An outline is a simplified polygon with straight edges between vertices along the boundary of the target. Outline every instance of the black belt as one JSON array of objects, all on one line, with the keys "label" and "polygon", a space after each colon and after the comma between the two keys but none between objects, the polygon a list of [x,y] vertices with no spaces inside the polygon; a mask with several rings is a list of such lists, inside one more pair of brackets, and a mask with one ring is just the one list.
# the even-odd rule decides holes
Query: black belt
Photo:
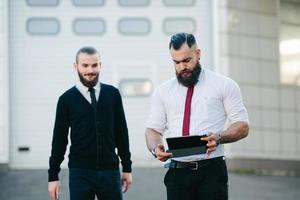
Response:
[{"label": "black belt", "polygon": [[187,162],[183,162],[172,160],[169,163],[165,164],[165,168],[185,168],[193,170],[197,170],[203,167],[207,166],[212,163],[216,161],[226,160],[224,156],[220,156],[222,157],[217,157],[209,159],[202,160],[196,161]]}]

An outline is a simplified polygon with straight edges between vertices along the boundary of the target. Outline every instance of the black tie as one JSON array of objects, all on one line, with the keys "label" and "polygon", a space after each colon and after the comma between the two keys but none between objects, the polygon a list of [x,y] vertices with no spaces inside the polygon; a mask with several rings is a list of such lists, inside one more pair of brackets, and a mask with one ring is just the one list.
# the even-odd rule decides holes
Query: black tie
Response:
[{"label": "black tie", "polygon": [[90,92],[91,102],[92,105],[95,111],[96,111],[97,105],[97,103],[95,93],[95,89],[92,87],[90,87],[88,91]]}]

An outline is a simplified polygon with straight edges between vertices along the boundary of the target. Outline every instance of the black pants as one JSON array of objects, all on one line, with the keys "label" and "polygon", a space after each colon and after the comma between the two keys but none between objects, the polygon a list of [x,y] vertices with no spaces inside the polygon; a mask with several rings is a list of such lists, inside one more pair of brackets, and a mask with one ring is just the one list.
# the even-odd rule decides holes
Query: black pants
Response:
[{"label": "black pants", "polygon": [[77,169],[71,168],[69,171],[69,178],[70,200],[94,200],[96,195],[98,200],[122,200],[123,198],[121,188],[121,179],[119,170],[97,170],[81,169]]},{"label": "black pants", "polygon": [[185,169],[187,168],[182,169],[174,168],[168,170],[165,176],[164,181],[167,190],[167,194],[168,200],[181,200],[185,199],[190,200],[228,200],[228,176],[226,164],[224,160],[220,160],[212,162],[208,165],[204,166],[197,170]]}]

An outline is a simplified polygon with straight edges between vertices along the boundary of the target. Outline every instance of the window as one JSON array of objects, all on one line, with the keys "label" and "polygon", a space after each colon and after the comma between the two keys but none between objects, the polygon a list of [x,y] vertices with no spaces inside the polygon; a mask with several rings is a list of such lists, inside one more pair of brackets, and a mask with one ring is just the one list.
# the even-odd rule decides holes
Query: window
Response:
[{"label": "window", "polygon": [[100,18],[77,18],[79,19],[75,19],[73,23],[73,31],[78,35],[100,35],[104,34],[106,28],[104,20]]},{"label": "window", "polygon": [[73,4],[76,6],[82,6],[86,7],[93,6],[104,6],[105,2],[105,0],[73,0]]},{"label": "window", "polygon": [[27,20],[26,26],[28,33],[29,33],[33,35],[57,35],[60,29],[60,25],[59,21],[55,18],[44,18],[40,17],[42,18],[31,18]]},{"label": "window", "polygon": [[194,19],[192,18],[183,18],[175,17],[173,18],[166,18],[163,22],[163,30],[167,35],[171,35],[177,33],[177,32],[181,32],[194,33],[196,29],[196,23]]},{"label": "window", "polygon": [[59,0],[26,0],[27,4],[27,5],[32,6],[57,6],[59,4]]},{"label": "window", "polygon": [[280,35],[280,48],[281,82],[285,84],[291,84],[300,85],[300,11],[299,13],[300,7],[300,1],[296,2],[296,1],[290,2],[292,1],[281,0],[281,12],[280,16],[281,20]]},{"label": "window", "polygon": [[148,79],[124,79],[120,81],[119,86],[121,92],[123,96],[130,97],[145,97],[150,95],[152,91],[153,87],[152,82]]},{"label": "window", "polygon": [[150,31],[151,27],[150,26],[150,21],[146,18],[121,18],[123,19],[119,20],[118,27],[120,33],[126,35],[147,35]]},{"label": "window", "polygon": [[150,0],[118,0],[119,4],[119,5],[124,6],[148,6],[150,2]]},{"label": "window", "polygon": [[195,4],[195,0],[163,0],[164,5],[167,6],[193,6]]}]

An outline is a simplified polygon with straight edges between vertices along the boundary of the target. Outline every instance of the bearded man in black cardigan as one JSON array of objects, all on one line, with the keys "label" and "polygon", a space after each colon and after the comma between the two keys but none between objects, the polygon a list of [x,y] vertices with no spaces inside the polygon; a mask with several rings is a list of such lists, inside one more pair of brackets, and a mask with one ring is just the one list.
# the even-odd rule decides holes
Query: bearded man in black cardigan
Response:
[{"label": "bearded man in black cardigan", "polygon": [[[131,167],[131,156],[129,148],[128,130],[124,113],[121,96],[117,88],[103,83],[99,82],[99,75],[101,67],[100,55],[94,47],[83,47],[77,52],[76,59],[74,66],[77,71],[79,76],[79,80],[76,85],[68,90],[60,96],[57,105],[56,116],[53,135],[51,155],[49,160],[48,181],[48,189],[51,200],[59,199],[60,183],[58,175],[60,171],[60,166],[63,160],[68,142],[68,135],[70,131],[70,142],[71,142],[68,165],[69,169],[69,178],[70,200],[94,200],[95,196],[100,200],[119,200],[123,199],[122,192],[123,185],[123,193],[127,191],[132,182]],[[122,176],[119,170],[119,157],[122,165]]]}]

